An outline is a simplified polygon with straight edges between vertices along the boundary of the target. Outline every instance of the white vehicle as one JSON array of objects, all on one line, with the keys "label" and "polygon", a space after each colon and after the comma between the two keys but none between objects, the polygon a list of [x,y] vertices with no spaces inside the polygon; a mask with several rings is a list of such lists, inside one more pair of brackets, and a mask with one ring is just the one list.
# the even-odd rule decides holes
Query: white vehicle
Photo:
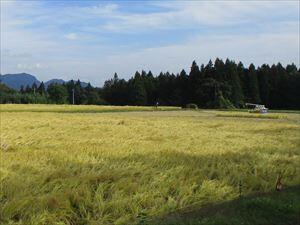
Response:
[{"label": "white vehicle", "polygon": [[264,105],[255,104],[249,103],[244,104],[249,107],[250,107],[250,108],[249,112],[252,113],[268,113],[268,108],[264,107],[266,106]]}]

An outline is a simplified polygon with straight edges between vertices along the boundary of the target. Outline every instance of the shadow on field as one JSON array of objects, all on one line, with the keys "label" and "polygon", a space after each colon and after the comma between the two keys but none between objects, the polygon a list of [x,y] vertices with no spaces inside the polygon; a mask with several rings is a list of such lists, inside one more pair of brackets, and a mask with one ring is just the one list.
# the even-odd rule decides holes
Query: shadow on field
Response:
[{"label": "shadow on field", "polygon": [[235,200],[213,205],[208,205],[197,209],[197,208],[188,207],[184,209],[178,210],[169,214],[154,218],[147,222],[139,224],[156,225],[198,225],[202,224],[209,225],[253,225],[257,224],[262,225],[300,225],[300,185],[297,186],[289,187],[280,192],[276,192],[262,193],[239,198]]},{"label": "shadow on field", "polygon": [[[176,193],[182,184],[189,185],[188,179],[194,179],[200,181],[199,185],[192,191],[196,194],[205,191],[202,187],[201,181],[206,180],[214,181],[220,184],[225,184],[234,189],[234,192],[238,192],[239,181],[242,181],[243,187],[243,196],[233,201],[226,201],[232,197],[221,193],[222,186],[216,186],[215,191],[219,192],[218,196],[208,193],[204,193],[204,205],[194,205],[166,214],[154,218],[150,218],[146,215],[139,217],[139,224],[156,225],[198,225],[202,224],[209,225],[259,225],[300,225],[300,185],[287,187],[281,192],[274,191],[266,193],[261,192],[266,189],[272,190],[277,178],[278,174],[282,174],[285,178],[285,180],[296,179],[294,173],[286,173],[287,170],[292,171],[298,165],[280,159],[267,166],[267,161],[261,159],[260,155],[251,151],[231,152],[227,152],[223,154],[208,154],[200,156],[179,152],[170,152],[166,151],[150,155],[135,154],[125,157],[120,157],[111,160],[120,165],[125,162],[129,161],[133,164],[144,165],[145,171],[150,170],[159,171],[169,176],[162,183],[168,185],[167,190],[164,194],[166,199],[170,197],[176,199]],[[207,206],[207,201],[216,203]],[[180,171],[180,175],[176,175],[176,171]],[[136,178],[141,175],[137,173]],[[216,202],[223,202],[219,204]]]}]

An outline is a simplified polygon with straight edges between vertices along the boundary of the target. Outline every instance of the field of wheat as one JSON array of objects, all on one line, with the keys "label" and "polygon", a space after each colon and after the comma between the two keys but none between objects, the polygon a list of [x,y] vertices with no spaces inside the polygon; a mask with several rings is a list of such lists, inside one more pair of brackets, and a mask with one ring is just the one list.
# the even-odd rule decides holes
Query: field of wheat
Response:
[{"label": "field of wheat", "polygon": [[85,106],[1,105],[1,156],[0,220],[0,224],[125,224],[142,224],[153,218],[159,217],[186,208],[200,208],[208,204],[217,204],[253,194],[273,191],[278,176],[282,176],[283,187],[294,187],[300,185],[300,113],[282,113],[271,118],[247,117],[247,112],[240,112],[243,116],[227,116],[231,112],[221,113],[217,111],[183,111],[176,108],[129,107]]}]

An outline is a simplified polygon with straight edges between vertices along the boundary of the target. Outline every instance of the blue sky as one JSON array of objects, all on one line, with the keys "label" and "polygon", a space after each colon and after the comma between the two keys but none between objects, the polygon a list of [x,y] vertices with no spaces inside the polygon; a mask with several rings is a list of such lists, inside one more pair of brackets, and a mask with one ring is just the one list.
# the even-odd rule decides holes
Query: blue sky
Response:
[{"label": "blue sky", "polygon": [[285,64],[294,62],[299,67],[299,1],[44,1],[1,0],[1,74],[10,73],[27,72],[35,75],[41,80],[47,80],[52,78],[73,79],[79,78],[84,81],[90,81],[95,85],[101,85],[116,72],[123,78],[129,78],[138,70],[151,70],[155,75],[162,71],[168,71],[176,73],[183,69],[189,70],[190,63],[195,60],[200,64],[219,57],[224,59],[228,58],[238,61],[242,61],[246,65],[252,62],[258,65],[265,63],[271,64],[279,62]]}]

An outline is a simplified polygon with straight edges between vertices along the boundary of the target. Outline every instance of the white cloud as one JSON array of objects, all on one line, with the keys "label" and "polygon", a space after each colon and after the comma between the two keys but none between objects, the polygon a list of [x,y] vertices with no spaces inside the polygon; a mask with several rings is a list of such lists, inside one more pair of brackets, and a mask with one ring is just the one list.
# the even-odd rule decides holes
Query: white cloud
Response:
[{"label": "white cloud", "polygon": [[32,71],[34,71],[38,69],[47,69],[48,67],[49,66],[39,63],[30,64],[24,63],[20,63],[16,65],[17,69]]},{"label": "white cloud", "polygon": [[78,35],[75,33],[70,33],[68,34],[67,34],[64,36],[65,38],[70,40],[74,40],[78,39]]},{"label": "white cloud", "polygon": [[[157,12],[144,12],[125,10],[119,5],[112,3],[103,3],[87,7],[78,6],[50,7],[44,7],[42,2],[20,1],[16,2],[8,1],[4,3],[1,1],[1,73],[10,73],[31,71],[38,75],[39,79],[45,80],[55,77],[60,77],[64,79],[79,78],[100,85],[116,71],[122,77],[129,77],[137,70],[151,70],[157,74],[160,70],[177,73],[183,68],[188,70],[191,62],[196,59],[198,63],[205,63],[211,58],[219,57],[240,60],[247,64],[252,62],[256,64],[281,62],[284,64],[294,62],[299,66],[299,21],[295,19],[295,15],[299,15],[296,2],[223,1],[183,1],[161,2],[156,1],[149,3],[161,9]],[[163,30],[167,32],[171,30],[178,32],[184,37],[180,41],[172,42],[172,37],[165,45],[152,44],[146,48],[142,43],[138,49],[122,39],[124,34],[128,35],[141,33],[145,35],[149,34],[157,34],[157,40],[164,37],[158,33]],[[130,47],[124,48],[126,52],[120,50],[121,44],[111,44],[109,39],[112,33]],[[194,31],[193,36],[184,36],[187,29]],[[143,40],[136,39],[137,44]],[[208,33],[202,31],[209,29]]]},{"label": "white cloud", "polygon": [[87,16],[91,15],[92,14],[99,16],[108,16],[114,13],[118,10],[119,6],[116,4],[112,3],[108,3],[106,4],[99,4],[95,6],[85,7],[76,7],[75,9],[75,13],[80,12],[80,11],[83,12],[88,13]]},{"label": "white cloud", "polygon": [[293,1],[276,2],[272,1],[266,1],[262,2],[256,1],[176,1],[170,2],[154,2],[153,4],[166,8],[166,10],[162,12],[144,13],[123,13],[120,11],[115,11],[109,16],[115,20],[110,20],[102,26],[105,29],[118,32],[133,32],[154,29],[177,29],[181,28],[185,29],[189,28],[192,29],[199,28],[196,26],[204,26],[219,27],[233,25],[244,24],[251,21],[264,22],[271,14],[275,13],[276,16],[288,16],[292,14],[297,15],[297,2]]}]

